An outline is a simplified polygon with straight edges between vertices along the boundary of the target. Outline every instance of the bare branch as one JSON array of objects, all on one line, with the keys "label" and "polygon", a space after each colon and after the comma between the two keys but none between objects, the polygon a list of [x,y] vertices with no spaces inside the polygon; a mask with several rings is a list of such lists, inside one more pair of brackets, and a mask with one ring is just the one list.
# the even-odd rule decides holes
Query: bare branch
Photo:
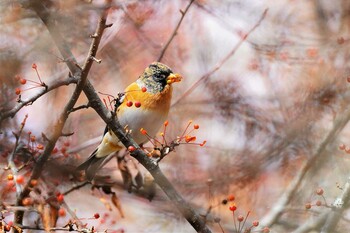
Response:
[{"label": "bare branch", "polygon": [[33,103],[39,98],[49,92],[57,88],[65,85],[69,85],[73,83],[77,83],[78,79],[74,77],[69,76],[67,79],[61,80],[56,80],[51,83],[52,84],[47,85],[47,88],[44,88],[39,92],[34,95],[26,100],[21,100],[21,101],[17,103],[15,107],[8,111],[2,112],[0,112],[0,124],[5,119],[9,117],[14,117],[18,111],[22,109],[24,107]]},{"label": "bare branch", "polygon": [[247,40],[248,36],[258,27],[265,18],[267,14],[268,10],[269,9],[265,9],[265,10],[260,18],[257,22],[241,39],[227,55],[216,65],[209,71],[200,77],[188,90],[184,92],[180,98],[172,104],[172,107],[176,105],[191,93],[193,92],[200,82],[202,82],[206,80],[213,74],[222,67],[223,64],[227,62],[229,58],[233,56],[243,43],[243,42]]},{"label": "bare branch", "polygon": [[167,49],[172,41],[175,37],[179,28],[184,18],[190,7],[194,1],[195,0],[190,0],[190,1],[185,10],[180,10],[181,16],[181,17],[178,23],[169,39],[162,50],[160,55],[158,59],[156,60],[160,62],[162,59]]}]

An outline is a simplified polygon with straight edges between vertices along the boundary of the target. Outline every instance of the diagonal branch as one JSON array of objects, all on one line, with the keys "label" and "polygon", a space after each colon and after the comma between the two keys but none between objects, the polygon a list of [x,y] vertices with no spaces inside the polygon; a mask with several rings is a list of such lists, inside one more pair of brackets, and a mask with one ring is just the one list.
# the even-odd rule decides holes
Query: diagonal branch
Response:
[{"label": "diagonal branch", "polygon": [[208,72],[203,75],[190,87],[181,95],[181,97],[172,104],[172,107],[176,105],[186,97],[193,92],[198,85],[200,83],[206,80],[218,70],[222,67],[222,65],[228,61],[230,57],[232,57],[240,47],[243,43],[243,42],[247,40],[248,36],[258,27],[265,18],[267,14],[268,10],[269,9],[265,9],[259,20],[257,22],[241,39],[225,57],[215,66]]},{"label": "diagonal branch", "polygon": [[162,50],[160,55],[158,59],[156,60],[159,62],[161,61],[167,49],[176,35],[178,30],[179,29],[182,22],[184,18],[190,7],[194,1],[195,0],[190,0],[190,1],[185,10],[184,11],[180,10],[181,16],[181,17],[171,36],[170,37]]}]

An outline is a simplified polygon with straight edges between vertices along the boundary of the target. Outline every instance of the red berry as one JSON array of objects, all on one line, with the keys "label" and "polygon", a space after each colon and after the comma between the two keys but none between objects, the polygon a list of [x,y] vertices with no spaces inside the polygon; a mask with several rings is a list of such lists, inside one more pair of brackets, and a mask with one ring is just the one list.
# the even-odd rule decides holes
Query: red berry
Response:
[{"label": "red berry", "polygon": [[58,152],[58,149],[56,147],[52,150],[52,154],[54,154]]},{"label": "red berry", "polygon": [[21,184],[25,183],[24,182],[24,177],[20,175],[16,177],[16,183]]},{"label": "red berry", "polygon": [[311,209],[311,205],[312,207],[311,203],[306,203],[305,206],[306,209]]},{"label": "red berry", "polygon": [[61,208],[60,208],[58,212],[58,215],[62,217],[63,217],[67,214],[66,213],[65,209]]},{"label": "red berry", "polygon": [[22,94],[21,93],[21,89],[20,88],[16,88],[15,90],[15,94],[18,95]]},{"label": "red berry", "polygon": [[147,88],[146,87],[142,87],[141,90],[142,92],[146,92],[147,90]]},{"label": "red berry", "polygon": [[33,69],[37,69],[37,65],[34,63],[33,62],[32,67]]},{"label": "red berry", "polygon": [[19,80],[22,85],[26,84],[27,80],[22,78]]},{"label": "red berry", "polygon": [[135,107],[137,108],[141,107],[141,103],[138,101],[135,102]]},{"label": "red berry", "polygon": [[255,220],[255,222],[254,220],[252,224],[255,228],[256,227],[259,225],[259,221]]},{"label": "red berry", "polygon": [[98,219],[100,217],[99,213],[95,213],[94,216],[95,219]]},{"label": "red berry", "polygon": [[70,146],[70,142],[69,141],[65,141],[67,142],[64,142],[64,146],[69,147]]},{"label": "red berry", "polygon": [[133,152],[137,149],[133,146],[129,146],[128,149],[129,152]]},{"label": "red berry", "polygon": [[234,211],[238,208],[234,205],[233,205],[229,207],[230,212],[231,211]]},{"label": "red berry", "polygon": [[193,127],[195,128],[193,129],[199,129],[199,125],[197,124],[196,123]]},{"label": "red berry", "polygon": [[238,221],[241,222],[245,219],[244,218],[242,215],[239,215],[237,218]]},{"label": "red berry", "polygon": [[127,107],[131,107],[133,104],[133,102],[131,101],[127,101],[126,104]]},{"label": "red berry", "polygon": [[347,77],[347,82],[350,82],[350,77]]},{"label": "red berry", "polygon": [[64,195],[62,194],[58,194],[56,198],[57,198],[57,201],[61,203],[62,202],[64,201]]},{"label": "red berry", "polygon": [[316,194],[319,195],[323,195],[324,191],[322,188],[318,188],[316,191]]}]

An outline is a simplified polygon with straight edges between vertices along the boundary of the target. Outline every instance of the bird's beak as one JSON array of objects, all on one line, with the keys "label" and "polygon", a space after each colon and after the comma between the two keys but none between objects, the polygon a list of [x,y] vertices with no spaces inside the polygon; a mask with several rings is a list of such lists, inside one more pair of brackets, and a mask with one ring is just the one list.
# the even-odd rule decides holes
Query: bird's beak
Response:
[{"label": "bird's beak", "polygon": [[167,80],[167,84],[171,84],[176,82],[180,82],[183,78],[180,74],[174,74],[172,73],[167,77],[166,82]]}]

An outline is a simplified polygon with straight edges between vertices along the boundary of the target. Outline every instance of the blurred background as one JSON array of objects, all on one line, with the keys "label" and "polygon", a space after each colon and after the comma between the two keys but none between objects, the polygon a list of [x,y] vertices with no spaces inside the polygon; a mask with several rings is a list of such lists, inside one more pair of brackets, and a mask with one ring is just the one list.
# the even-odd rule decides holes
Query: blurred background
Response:
[{"label": "blurred background", "polygon": [[[204,215],[212,205],[207,220],[214,232],[221,232],[218,219],[225,232],[236,232],[229,206],[233,203],[221,204],[230,194],[235,196],[236,214],[245,215],[250,211],[247,227],[256,219],[269,226],[272,232],[292,232],[308,221],[315,220],[340,195],[349,175],[348,121],[350,116],[347,104],[350,99],[348,88],[350,77],[349,54],[350,2],[345,0],[326,1],[292,0],[268,1],[246,0],[231,0],[217,1],[195,0],[188,10],[176,35],[161,60],[185,79],[174,87],[173,100],[166,137],[169,141],[181,135],[190,120],[201,127],[193,133],[199,142],[207,141],[205,146],[181,145],[161,162],[160,167],[178,190],[199,213]],[[179,21],[189,1],[148,0],[144,1],[115,1],[107,19],[113,26],[105,30],[97,57],[103,63],[93,65],[89,78],[96,90],[114,96],[137,78],[148,64],[157,60]],[[29,82],[22,86],[15,77],[38,81],[37,72],[31,67],[34,62],[42,80],[46,83],[68,78],[68,70],[44,25],[34,12],[22,7],[20,1],[4,1],[0,2],[0,78],[1,82],[0,111],[6,112],[16,104],[16,88],[21,88],[21,99],[27,99],[42,89]],[[141,193],[125,191],[117,161],[113,159],[100,171],[100,175],[109,175],[112,187],[120,202],[119,209],[111,204],[109,195],[98,189],[91,190],[91,185],[87,185],[65,196],[66,209],[100,231],[106,230],[132,232],[195,232],[157,186],[152,202]],[[64,192],[79,182],[68,175],[74,167],[88,157],[100,140],[105,124],[92,109],[82,109],[71,114],[64,130],[73,136],[61,138],[57,145],[58,151],[49,161],[42,181],[48,190]],[[47,6],[77,60],[83,65],[96,26],[102,1],[47,1]],[[13,118],[2,121],[0,138],[1,166],[6,166],[6,155],[14,149],[12,131],[16,131],[24,117],[28,113],[25,131],[37,136],[39,144],[41,134],[49,132],[73,90],[74,84],[54,90],[23,109]],[[128,156],[124,163],[134,175],[139,172],[145,180],[150,179],[146,171]],[[333,232],[347,232],[350,217],[346,209]],[[57,225],[62,226],[73,216],[69,214],[59,218]],[[33,224],[36,214],[28,213],[26,219],[28,225]],[[13,203],[14,194],[6,193],[7,203]],[[324,198],[314,193],[320,186],[324,191]],[[88,103],[83,94],[79,100],[79,105]],[[100,219],[88,219],[95,213],[100,213]],[[311,210],[305,210],[305,203],[312,203]],[[266,9],[267,16],[257,25]],[[322,200],[322,206],[314,206],[317,200]],[[280,209],[277,215],[273,215],[275,209]],[[8,171],[1,171],[4,178]],[[10,212],[5,218],[13,218]],[[101,98],[109,99],[101,93]]]}]

